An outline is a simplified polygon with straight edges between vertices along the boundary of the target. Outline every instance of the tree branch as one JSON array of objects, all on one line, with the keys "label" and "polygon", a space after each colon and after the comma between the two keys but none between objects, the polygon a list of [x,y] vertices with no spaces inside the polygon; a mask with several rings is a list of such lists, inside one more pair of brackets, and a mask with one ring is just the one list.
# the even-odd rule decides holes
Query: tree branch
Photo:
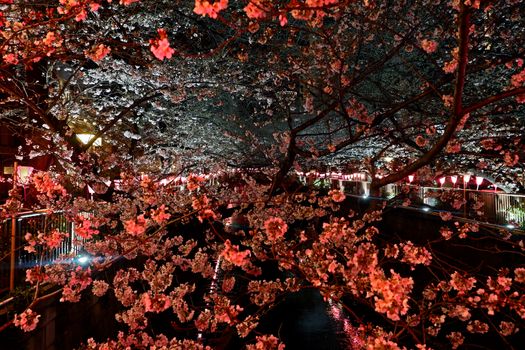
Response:
[{"label": "tree branch", "polygon": [[466,75],[468,59],[468,40],[470,21],[470,14],[467,6],[462,3],[459,16],[459,36],[458,43],[459,47],[458,68],[456,76],[453,111],[443,134],[430,150],[421,157],[408,165],[402,170],[379,179],[376,178],[372,179],[371,189],[376,190],[381,187],[401,180],[424,166],[429,164],[446,146],[454,134],[461,118],[464,114],[462,103],[463,93]]},{"label": "tree branch", "polygon": [[463,109],[464,114],[470,113],[484,107],[488,105],[509,97],[519,96],[517,95],[525,94],[525,87],[521,87],[512,89],[486,98],[482,100],[472,104],[468,106]]}]

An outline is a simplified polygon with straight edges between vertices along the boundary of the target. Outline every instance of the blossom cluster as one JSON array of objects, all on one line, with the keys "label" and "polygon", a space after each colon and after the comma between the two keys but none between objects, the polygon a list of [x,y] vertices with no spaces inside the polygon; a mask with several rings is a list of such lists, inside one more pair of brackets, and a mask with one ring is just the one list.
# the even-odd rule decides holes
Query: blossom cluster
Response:
[{"label": "blossom cluster", "polygon": [[170,59],[176,51],[172,47],[171,49],[166,32],[163,28],[158,30],[159,38],[150,41],[151,46],[150,51],[154,54],[156,58],[162,61],[166,58]]},{"label": "blossom cluster", "polygon": [[28,332],[29,332],[35,329],[39,321],[40,315],[39,315],[30,309],[29,308],[20,314],[14,316],[14,325],[20,327],[23,331]]},{"label": "blossom cluster", "polygon": [[[53,283],[62,286],[62,302],[77,302],[84,293],[91,292],[101,299],[110,293],[122,307],[115,317],[127,329],[114,340],[101,343],[90,340],[86,346],[89,350],[119,346],[187,346],[198,348],[203,344],[189,339],[176,338],[176,334],[150,334],[151,320],[158,314],[171,318],[175,327],[194,329],[203,334],[215,334],[230,326],[253,349],[282,349],[285,345],[274,335],[260,335],[257,330],[260,320],[259,313],[251,313],[252,309],[268,310],[289,293],[315,287],[328,303],[344,303],[344,299],[358,300],[363,309],[409,330],[414,327],[425,331],[427,344],[417,343],[419,349],[431,349],[432,338],[449,339],[452,347],[460,346],[470,335],[492,332],[486,320],[478,318],[480,310],[492,318],[502,312],[514,315],[497,321],[498,333],[511,338],[520,328],[516,320],[525,315],[520,289],[525,283],[525,268],[517,267],[513,271],[502,269],[495,275],[481,277],[458,269],[449,271],[441,268],[442,255],[434,255],[435,244],[431,241],[414,243],[410,240],[384,236],[383,212],[377,209],[358,214],[333,202],[344,197],[338,190],[276,195],[268,203],[260,199],[266,194],[257,184],[245,192],[243,200],[233,202],[230,192],[208,186],[202,177],[193,178],[184,189],[178,184],[171,187],[158,186],[152,178],[144,176],[138,181],[129,181],[130,198],[120,197],[116,203],[88,203],[81,199],[70,210],[75,214],[68,216],[76,222],[76,233],[85,240],[85,248],[95,256],[89,268],[72,265],[68,258],[48,266],[37,266],[28,270],[26,277],[29,283]],[[401,348],[400,339],[385,326],[370,329],[353,320],[357,326],[356,341],[364,348]],[[457,237],[457,241],[465,242],[482,229],[476,224],[457,221],[442,229],[438,241],[445,242]],[[246,221],[246,230],[229,230],[219,222],[198,219],[203,211],[212,208],[231,217]],[[60,240],[60,231],[51,230],[39,236],[28,235],[28,249],[39,253],[37,246],[56,247]],[[120,268],[109,278],[99,273],[119,255],[125,256],[134,266]],[[26,317],[18,315],[15,323],[24,329],[34,329],[39,318],[28,311]],[[289,278],[265,273],[266,265],[274,265]],[[432,278],[421,282],[416,276],[432,271]],[[250,207],[242,206],[244,202],[258,203]],[[169,226],[178,220],[182,222],[179,226]],[[435,280],[434,274],[444,276]]]}]

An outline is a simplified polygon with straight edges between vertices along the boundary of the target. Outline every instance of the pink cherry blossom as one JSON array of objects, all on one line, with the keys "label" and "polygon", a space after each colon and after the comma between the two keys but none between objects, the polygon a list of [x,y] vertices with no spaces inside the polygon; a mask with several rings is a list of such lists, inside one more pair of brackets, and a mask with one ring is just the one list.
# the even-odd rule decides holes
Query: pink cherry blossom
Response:
[{"label": "pink cherry blossom", "polygon": [[450,285],[456,290],[461,293],[464,293],[469,291],[474,288],[476,281],[476,279],[472,277],[467,277],[456,271],[451,276]]},{"label": "pink cherry blossom", "polygon": [[436,51],[438,45],[435,41],[431,40],[423,39],[420,43],[424,51],[428,53],[432,53]]},{"label": "pink cherry blossom", "polygon": [[124,227],[127,233],[131,235],[136,236],[142,235],[145,233],[146,229],[147,221],[142,213],[141,215],[140,215],[133,219],[128,220],[124,222]]},{"label": "pink cherry blossom", "polygon": [[275,217],[271,217],[265,221],[264,226],[265,231],[269,241],[274,242],[283,238],[285,234],[288,229],[288,225],[281,218]]},{"label": "pink cherry blossom", "polygon": [[447,337],[450,341],[452,344],[452,349],[456,349],[463,344],[465,338],[464,337],[461,333],[457,332],[451,332]]},{"label": "pink cherry blossom", "polygon": [[175,52],[175,50],[171,48],[168,40],[167,35],[164,29],[158,29],[159,39],[153,40],[151,42],[151,47],[150,49],[157,59],[161,60],[162,62],[165,58],[170,59]]},{"label": "pink cherry blossom", "polygon": [[219,0],[212,2],[205,0],[195,0],[194,13],[204,16],[208,16],[211,18],[217,18],[219,12],[227,8],[228,4],[228,0]]},{"label": "pink cherry blossom", "polygon": [[256,339],[256,344],[252,345],[247,345],[246,349],[249,350],[283,350],[285,349],[285,345],[279,341],[279,339],[272,335],[265,335],[261,336],[257,336]]},{"label": "pink cherry blossom", "polygon": [[93,294],[99,297],[103,296],[107,291],[109,288],[109,284],[104,281],[100,280],[94,280],[93,283],[92,288]]},{"label": "pink cherry blossom", "polygon": [[372,290],[376,295],[374,298],[376,311],[382,313],[386,313],[387,317],[395,321],[400,320],[400,316],[406,314],[409,308],[408,301],[409,294],[411,291],[414,283],[411,277],[405,278],[391,270],[390,273],[392,277],[388,278],[382,273],[372,273],[370,277],[370,282]]},{"label": "pink cherry blossom", "polygon": [[95,2],[91,2],[89,6],[90,6],[90,10],[93,12],[97,12],[100,7],[100,4]]},{"label": "pink cherry blossom", "polygon": [[264,6],[261,1],[257,0],[251,0],[248,4],[244,9],[245,12],[248,18],[255,19],[261,19],[265,17],[266,15],[266,11],[264,10]]},{"label": "pink cherry blossom", "polygon": [[232,245],[230,241],[226,240],[224,244],[224,248],[221,254],[226,260],[237,266],[244,266],[249,262],[249,258],[251,254],[249,250],[240,251],[238,245]]},{"label": "pink cherry blossom", "polygon": [[103,44],[100,44],[92,49],[91,51],[86,53],[87,56],[92,60],[96,62],[100,61],[110,53],[111,49]]},{"label": "pink cherry blossom", "polygon": [[525,284],[525,268],[521,267],[519,268],[517,268],[514,270],[515,278],[514,278],[516,282]]},{"label": "pink cherry blossom", "polygon": [[411,241],[407,241],[406,243],[401,244],[403,251],[403,256],[401,261],[407,262],[411,264],[417,264],[430,265],[432,259],[432,255],[430,253],[426,248],[422,247],[415,247]]},{"label": "pink cherry blossom", "polygon": [[155,312],[159,313],[165,310],[171,306],[171,301],[169,297],[161,293],[151,296],[150,293],[144,293],[142,296],[142,302],[144,306],[146,312]]},{"label": "pink cherry blossom", "polygon": [[78,216],[76,220],[75,233],[79,235],[79,236],[83,238],[88,239],[92,238],[93,235],[95,235],[99,234],[99,231],[94,228],[91,220],[82,216]]},{"label": "pink cherry blossom", "polygon": [[25,311],[20,314],[14,316],[14,325],[20,328],[25,332],[27,332],[31,331],[35,329],[38,323],[40,316],[34,312],[30,309],[26,309]]},{"label": "pink cherry blossom", "polygon": [[344,193],[342,191],[335,189],[330,191],[329,191],[328,195],[329,194],[334,202],[342,202],[344,201],[346,197]]},{"label": "pink cherry blossom", "polygon": [[165,204],[163,204],[156,210],[152,210],[151,218],[158,224],[161,225],[165,224],[170,218],[171,214],[165,212],[167,208],[166,208]]}]

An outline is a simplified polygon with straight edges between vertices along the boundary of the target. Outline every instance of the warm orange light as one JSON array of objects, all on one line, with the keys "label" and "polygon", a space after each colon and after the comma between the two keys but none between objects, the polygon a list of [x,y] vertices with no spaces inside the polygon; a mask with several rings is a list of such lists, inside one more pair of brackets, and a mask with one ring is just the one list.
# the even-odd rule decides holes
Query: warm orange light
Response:
[{"label": "warm orange light", "polygon": [[18,179],[18,181],[22,184],[27,184],[29,181],[29,179],[34,169],[33,167],[27,166],[18,166],[17,169],[18,175],[17,173]]}]

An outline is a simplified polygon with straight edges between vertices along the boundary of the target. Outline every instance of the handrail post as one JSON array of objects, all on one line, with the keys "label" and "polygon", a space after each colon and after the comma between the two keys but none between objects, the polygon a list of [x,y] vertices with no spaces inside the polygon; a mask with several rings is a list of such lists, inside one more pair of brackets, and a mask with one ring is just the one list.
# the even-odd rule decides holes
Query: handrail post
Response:
[{"label": "handrail post", "polygon": [[[11,252],[10,261],[10,288],[11,293],[14,289],[15,281],[15,267],[16,259],[15,261],[16,247],[16,215],[13,213],[11,221],[11,249],[10,254]],[[17,184],[17,180],[18,163],[15,161],[13,165],[13,177],[12,175],[13,183],[13,189],[16,189]]]},{"label": "handrail post", "polygon": [[13,215],[11,221],[11,249],[10,254],[11,252],[10,261],[10,280],[9,289],[11,292],[14,290],[15,274],[15,264],[16,242],[16,217],[17,216]]}]

